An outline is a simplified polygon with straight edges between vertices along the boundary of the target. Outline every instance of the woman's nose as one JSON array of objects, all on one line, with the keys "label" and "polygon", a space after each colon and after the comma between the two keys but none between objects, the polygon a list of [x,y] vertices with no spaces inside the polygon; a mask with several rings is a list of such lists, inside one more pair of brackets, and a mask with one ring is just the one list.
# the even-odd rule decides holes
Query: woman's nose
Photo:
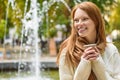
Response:
[{"label": "woman's nose", "polygon": [[83,21],[81,20],[79,20],[78,25],[82,25],[83,23]]}]

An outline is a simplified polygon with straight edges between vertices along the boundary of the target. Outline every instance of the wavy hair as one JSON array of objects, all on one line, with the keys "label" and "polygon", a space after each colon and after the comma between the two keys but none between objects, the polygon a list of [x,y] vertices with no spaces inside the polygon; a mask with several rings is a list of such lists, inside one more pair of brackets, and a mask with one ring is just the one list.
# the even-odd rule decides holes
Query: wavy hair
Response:
[{"label": "wavy hair", "polygon": [[[82,2],[82,3],[75,5],[72,10],[71,15],[71,19],[73,20],[74,18],[75,11],[79,8],[80,9],[81,9],[87,13],[88,15],[93,21],[96,27],[96,33],[97,31],[96,35],[97,33],[96,40],[97,38],[96,43],[97,45],[98,43],[98,45],[102,43],[103,44],[101,49],[103,49],[100,51],[104,51],[106,44],[105,30],[104,29],[105,26],[103,18],[99,9],[94,3],[90,2]],[[59,60],[61,53],[61,52],[65,47],[67,51],[66,55],[66,59],[65,57],[67,64],[74,66],[72,67],[76,67],[79,63],[81,61],[76,58],[79,58],[80,60],[81,54],[77,55],[78,54],[74,55],[74,51],[76,44],[77,38],[79,37],[81,42],[85,43],[87,43],[86,40],[79,36],[78,35],[78,34],[74,26],[73,27],[74,23],[74,21],[72,24],[72,26],[71,33],[69,37],[61,44],[59,52],[57,59],[57,63],[59,64]],[[80,44],[82,47],[82,43]]]}]

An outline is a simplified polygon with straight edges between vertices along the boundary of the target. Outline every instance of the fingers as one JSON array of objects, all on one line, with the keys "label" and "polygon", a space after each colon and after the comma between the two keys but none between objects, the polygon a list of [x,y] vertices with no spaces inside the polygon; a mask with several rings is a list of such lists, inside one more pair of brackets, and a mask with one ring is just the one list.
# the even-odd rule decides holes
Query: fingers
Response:
[{"label": "fingers", "polygon": [[92,50],[88,50],[84,51],[84,57],[82,58],[89,56],[90,55],[94,55],[95,51],[94,49],[90,49]]},{"label": "fingers", "polygon": [[90,47],[86,49],[85,49],[82,57],[87,60],[91,60],[89,61],[96,60],[98,58],[99,54],[99,49],[98,51],[97,47],[92,48],[94,47]]},{"label": "fingers", "polygon": [[88,51],[89,50],[93,49],[93,47],[89,47],[85,49],[84,52]]},{"label": "fingers", "polygon": [[94,47],[97,52],[99,53],[100,52],[97,47]]},{"label": "fingers", "polygon": [[97,59],[99,56],[99,55],[96,51],[95,54],[92,54],[87,56],[88,58],[88,60],[92,61]]},{"label": "fingers", "polygon": [[97,58],[99,55],[96,51],[95,54],[91,53],[84,56],[82,57],[85,58],[87,60],[93,60],[97,59]]}]

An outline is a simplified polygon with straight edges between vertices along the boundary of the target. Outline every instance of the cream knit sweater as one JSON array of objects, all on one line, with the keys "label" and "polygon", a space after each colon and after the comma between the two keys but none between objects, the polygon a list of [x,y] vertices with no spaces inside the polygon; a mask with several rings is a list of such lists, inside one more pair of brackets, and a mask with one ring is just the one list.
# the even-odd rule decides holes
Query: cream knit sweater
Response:
[{"label": "cream knit sweater", "polygon": [[59,74],[60,80],[88,80],[89,74],[90,76],[91,68],[95,74],[97,78],[97,80],[120,80],[120,55],[117,49],[112,43],[108,43],[105,50],[104,54],[100,55],[97,59],[98,60],[93,61],[89,61],[82,58],[81,57],[81,61],[76,69],[74,69],[66,64],[65,63],[65,59],[66,49],[63,49],[62,54],[60,57],[59,72]]}]

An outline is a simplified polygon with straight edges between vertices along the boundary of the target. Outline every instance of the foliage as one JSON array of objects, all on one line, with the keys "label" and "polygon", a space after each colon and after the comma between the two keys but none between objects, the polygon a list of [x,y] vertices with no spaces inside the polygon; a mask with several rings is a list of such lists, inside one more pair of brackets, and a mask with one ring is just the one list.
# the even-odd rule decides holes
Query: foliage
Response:
[{"label": "foliage", "polygon": [[5,30],[5,20],[1,20],[0,23],[0,39],[3,39],[4,38]]},{"label": "foliage", "polygon": [[5,3],[4,5],[3,0],[0,0],[0,20],[5,18],[5,9],[2,9],[5,7]]},{"label": "foliage", "polygon": [[[50,6],[48,11],[44,13],[44,17],[42,26],[39,27],[41,27],[39,31],[39,35],[42,35],[43,34],[44,36],[49,38],[52,37],[56,36],[57,31],[56,26],[58,24],[69,24],[70,23],[70,19],[69,18],[70,12],[68,12],[68,11],[63,3],[59,2],[61,3],[56,3],[58,2],[54,3],[51,7]],[[42,34],[40,34],[41,32]]]},{"label": "foliage", "polygon": [[[20,35],[21,35],[22,21],[22,20],[24,16],[24,9],[25,5],[24,7],[25,3],[25,0],[19,1],[21,0],[15,0],[15,3],[13,7],[12,8],[12,4],[9,5],[9,9],[8,13],[12,13],[10,14],[8,14],[8,18],[10,18],[9,22],[10,20],[12,22],[14,27],[16,27],[16,33]],[[14,9],[14,7],[15,7],[15,8]],[[9,24],[8,23],[8,25],[9,25]]]},{"label": "foliage", "polygon": [[115,29],[116,29],[120,30],[120,14],[119,16],[120,10],[120,0],[119,0],[117,4],[113,9],[111,14],[109,23],[110,23],[112,30]]}]

